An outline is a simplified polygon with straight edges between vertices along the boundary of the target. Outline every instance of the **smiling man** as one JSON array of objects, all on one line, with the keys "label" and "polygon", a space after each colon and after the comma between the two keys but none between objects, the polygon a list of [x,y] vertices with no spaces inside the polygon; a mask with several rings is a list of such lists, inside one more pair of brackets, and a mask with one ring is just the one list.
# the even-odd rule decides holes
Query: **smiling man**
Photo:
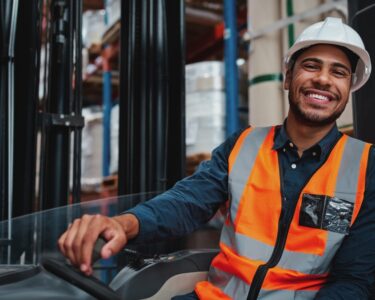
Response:
[{"label": "smiling man", "polygon": [[284,124],[265,128],[250,127],[235,134],[213,151],[211,160],[202,163],[195,174],[179,182],[170,190],[114,218],[87,215],[75,221],[59,240],[60,250],[87,275],[91,273],[91,254],[94,242],[101,235],[108,241],[101,253],[105,258],[121,250],[127,242],[135,243],[188,234],[209,220],[223,203],[229,200],[226,218],[222,231],[219,254],[212,261],[207,281],[198,282],[193,293],[175,299],[222,299],[303,300],[368,299],[370,286],[374,284],[375,262],[375,151],[373,146],[340,133],[335,123],[347,104],[350,92],[357,90],[367,81],[371,70],[370,58],[359,35],[338,18],[328,18],[307,28],[288,51],[285,62],[285,78],[284,87],[289,93],[290,110]]},{"label": "smiling man", "polygon": [[289,90],[289,98],[291,111],[288,119],[295,117],[300,122],[306,123],[311,126],[317,126],[332,125],[345,109],[349,97],[351,78],[351,67],[349,59],[342,49],[335,46],[322,44],[322,45],[313,46],[303,52],[294,65],[293,69],[287,72],[284,86],[286,90]]},{"label": "smiling man", "polygon": [[[298,146],[299,153],[302,154],[305,149],[319,141],[334,125],[339,116],[342,114],[348,102],[350,91],[352,76],[352,67],[349,59],[343,49],[333,45],[321,44],[310,47],[299,53],[298,58],[293,58],[295,61],[292,66],[288,67],[284,84],[284,88],[289,91],[288,97],[290,106],[286,126],[288,134],[291,138]],[[300,139],[306,135],[301,132],[295,133],[296,130],[300,131],[304,128],[307,133],[316,133],[315,139],[309,134],[303,141]]]}]

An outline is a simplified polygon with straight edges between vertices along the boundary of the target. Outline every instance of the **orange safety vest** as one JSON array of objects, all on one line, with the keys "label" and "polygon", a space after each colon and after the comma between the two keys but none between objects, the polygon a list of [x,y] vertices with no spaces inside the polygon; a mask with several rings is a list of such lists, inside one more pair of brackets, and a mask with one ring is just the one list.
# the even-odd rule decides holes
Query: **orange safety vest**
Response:
[{"label": "orange safety vest", "polygon": [[[364,197],[366,171],[370,144],[343,135],[336,144],[323,165],[312,175],[303,188],[295,207],[294,212],[290,217],[288,222],[279,222],[282,211],[282,202],[278,156],[277,151],[273,149],[275,127],[270,128],[249,128],[240,135],[229,156],[229,194],[230,206],[222,232],[220,243],[220,253],[214,258],[209,272],[208,281],[199,282],[195,290],[200,299],[247,299],[248,295],[252,295],[249,299],[275,300],[288,299],[313,299],[318,291],[326,282],[332,259],[340,246],[345,236],[358,215]],[[301,208],[305,200],[307,214],[309,214],[309,195],[317,195],[318,205],[323,205],[324,213],[316,228],[300,225]],[[349,221],[339,219],[340,207],[350,210]]]}]

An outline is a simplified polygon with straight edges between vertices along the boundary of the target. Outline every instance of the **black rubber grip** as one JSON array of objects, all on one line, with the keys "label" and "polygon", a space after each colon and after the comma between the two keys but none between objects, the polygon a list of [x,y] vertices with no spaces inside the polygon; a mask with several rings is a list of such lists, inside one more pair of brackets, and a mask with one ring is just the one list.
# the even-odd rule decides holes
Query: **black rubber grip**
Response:
[{"label": "black rubber grip", "polygon": [[92,264],[94,264],[97,260],[101,259],[101,250],[103,247],[103,246],[108,242],[101,237],[99,237],[95,243],[94,246],[92,256]]}]

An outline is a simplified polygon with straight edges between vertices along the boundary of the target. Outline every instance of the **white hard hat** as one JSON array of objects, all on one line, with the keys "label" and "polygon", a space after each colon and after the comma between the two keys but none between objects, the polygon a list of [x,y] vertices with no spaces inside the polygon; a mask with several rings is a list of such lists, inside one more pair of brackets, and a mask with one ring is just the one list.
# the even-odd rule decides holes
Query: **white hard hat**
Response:
[{"label": "white hard hat", "polygon": [[343,23],[340,18],[328,17],[324,21],[316,23],[306,28],[299,36],[292,47],[288,51],[285,58],[285,68],[288,69],[291,57],[298,51],[304,48],[319,44],[329,44],[341,46],[346,48],[357,55],[359,58],[355,71],[352,78],[351,92],[357,90],[367,82],[371,72],[371,62],[370,57],[364,46],[364,44],[358,33],[349,26]]}]

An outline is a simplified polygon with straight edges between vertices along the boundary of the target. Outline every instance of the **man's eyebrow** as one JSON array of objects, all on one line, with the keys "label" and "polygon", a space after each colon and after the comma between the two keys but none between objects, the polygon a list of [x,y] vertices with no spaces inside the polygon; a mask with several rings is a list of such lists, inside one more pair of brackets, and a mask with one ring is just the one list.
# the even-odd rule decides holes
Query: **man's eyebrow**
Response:
[{"label": "man's eyebrow", "polygon": [[[313,57],[307,57],[301,61],[301,63],[308,62],[315,62],[320,64],[324,64],[324,61],[320,59]],[[350,74],[352,72],[350,68],[343,64],[338,62],[335,62],[331,64],[333,65],[331,66],[343,68],[347,70]]]},{"label": "man's eyebrow", "polygon": [[325,63],[323,61],[323,60],[316,58],[312,57],[308,57],[304,59],[300,62],[302,63],[311,61],[309,62],[315,62],[321,64]]}]

